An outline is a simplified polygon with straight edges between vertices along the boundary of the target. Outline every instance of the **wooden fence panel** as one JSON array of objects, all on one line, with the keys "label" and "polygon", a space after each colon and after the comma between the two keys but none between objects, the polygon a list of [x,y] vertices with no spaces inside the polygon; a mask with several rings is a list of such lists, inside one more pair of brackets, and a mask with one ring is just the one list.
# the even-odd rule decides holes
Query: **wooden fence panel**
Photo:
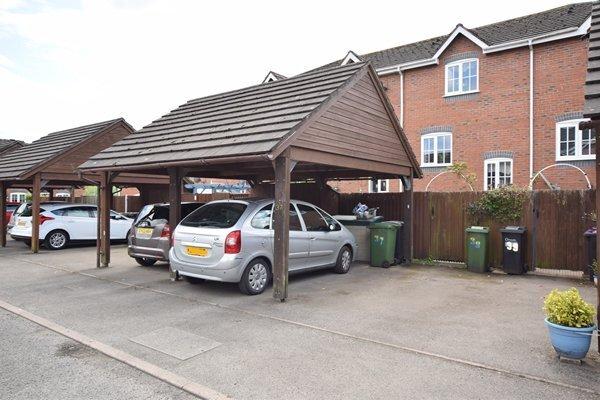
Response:
[{"label": "wooden fence panel", "polygon": [[[521,218],[517,221],[501,223],[487,219],[476,221],[467,211],[468,205],[481,197],[483,192],[455,192],[449,193],[427,192],[414,192],[414,257],[423,259],[430,258],[438,260],[464,262],[465,258],[465,228],[472,225],[490,226],[490,260],[492,265],[497,267],[501,265],[502,253],[502,241],[500,229],[506,225],[518,225],[527,227],[528,252],[527,257],[529,266],[533,263],[539,268],[546,268],[576,270],[586,270],[586,261],[584,231],[594,224],[589,217],[595,206],[595,190],[585,191],[535,191],[530,194],[524,204]],[[381,214],[388,220],[402,220],[405,208],[404,193],[377,193],[375,194],[341,194],[339,201],[339,214],[350,214],[354,206],[359,202],[365,203],[370,207],[379,207]]]}]

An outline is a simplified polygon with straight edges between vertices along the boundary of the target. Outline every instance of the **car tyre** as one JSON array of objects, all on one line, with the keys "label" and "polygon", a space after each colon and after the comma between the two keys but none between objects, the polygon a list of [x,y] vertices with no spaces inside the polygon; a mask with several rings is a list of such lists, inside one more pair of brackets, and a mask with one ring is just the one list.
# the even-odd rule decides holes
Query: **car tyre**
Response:
[{"label": "car tyre", "polygon": [[240,282],[238,284],[241,292],[247,295],[257,295],[263,293],[271,280],[272,276],[270,264],[263,258],[256,258],[249,263],[243,273]]},{"label": "car tyre", "polygon": [[143,257],[136,257],[135,260],[139,265],[144,266],[150,266],[154,265],[157,261],[156,259],[147,258]]},{"label": "car tyre", "polygon": [[345,274],[349,272],[352,260],[352,249],[348,246],[344,246],[340,251],[337,260],[337,262],[334,268],[334,272],[341,274]]},{"label": "car tyre", "polygon": [[68,246],[69,241],[69,237],[68,233],[62,230],[55,230],[48,233],[45,238],[44,243],[45,247],[49,250],[59,250],[63,249]]}]

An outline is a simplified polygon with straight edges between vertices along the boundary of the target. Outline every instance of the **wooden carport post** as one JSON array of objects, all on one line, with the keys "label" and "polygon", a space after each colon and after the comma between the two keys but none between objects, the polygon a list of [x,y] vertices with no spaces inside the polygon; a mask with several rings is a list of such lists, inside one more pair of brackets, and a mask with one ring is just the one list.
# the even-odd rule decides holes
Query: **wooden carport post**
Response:
[{"label": "wooden carport post", "polygon": [[404,253],[406,256],[406,263],[412,263],[414,247],[414,224],[413,220],[414,212],[414,195],[413,182],[412,169],[411,172],[411,176],[403,180],[403,185],[405,182],[406,195],[406,207],[404,221],[405,226],[404,227],[405,236],[404,241]]},{"label": "wooden carport post", "polygon": [[33,176],[32,199],[32,214],[31,245],[31,249],[32,253],[39,253],[39,242],[40,220],[40,201],[42,185],[41,184],[41,175],[42,174],[38,173]]},{"label": "wooden carport post", "polygon": [[99,248],[100,260],[99,267],[104,268],[108,267],[110,262],[110,208],[112,197],[112,193],[111,176],[109,172],[102,172],[101,177],[98,196],[99,209],[98,210],[100,224],[99,225],[100,230],[99,234],[100,240],[100,250]]},{"label": "wooden carport post", "polygon": [[6,247],[6,234],[7,234],[6,230],[7,228],[5,223],[4,216],[6,212],[6,205],[7,185],[4,181],[0,181],[0,247]]},{"label": "wooden carport post", "polygon": [[288,276],[289,241],[290,189],[292,164],[289,157],[287,150],[274,160],[275,180],[275,198],[273,214],[274,226],[274,261],[272,269],[273,271],[273,297],[283,302],[287,299]]},{"label": "wooden carport post", "polygon": [[[181,187],[182,182],[181,169],[174,166],[174,168],[168,168],[169,176],[169,225],[171,228],[171,235],[181,219]],[[172,282],[178,279],[178,274],[169,267]]]},{"label": "wooden carport post", "polygon": [[169,205],[170,203],[169,212],[169,224],[173,230],[177,226],[181,219],[181,201],[182,183],[182,179],[181,168],[169,168]]}]

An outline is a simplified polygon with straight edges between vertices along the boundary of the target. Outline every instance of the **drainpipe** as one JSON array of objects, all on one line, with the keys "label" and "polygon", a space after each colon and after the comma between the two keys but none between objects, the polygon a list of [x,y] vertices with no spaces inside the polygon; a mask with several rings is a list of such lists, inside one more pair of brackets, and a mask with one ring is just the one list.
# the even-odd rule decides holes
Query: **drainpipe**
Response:
[{"label": "drainpipe", "polygon": [[400,76],[400,114],[399,119],[401,127],[404,128],[404,75],[402,70],[398,66],[398,72]]},{"label": "drainpipe", "polygon": [[534,61],[533,42],[531,39],[528,41],[529,49],[529,70],[529,84],[530,88],[529,101],[529,179],[531,180],[533,176],[534,162]]}]

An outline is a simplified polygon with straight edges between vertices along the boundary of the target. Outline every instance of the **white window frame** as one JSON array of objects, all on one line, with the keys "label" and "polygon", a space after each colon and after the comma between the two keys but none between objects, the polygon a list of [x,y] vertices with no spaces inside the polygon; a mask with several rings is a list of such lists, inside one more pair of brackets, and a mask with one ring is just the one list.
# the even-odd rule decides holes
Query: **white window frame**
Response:
[{"label": "white window frame", "polygon": [[26,197],[27,197],[26,193],[16,192],[12,193],[10,193],[9,197],[9,201],[12,202],[17,203],[22,203],[26,201]]},{"label": "white window frame", "polygon": [[[453,159],[453,141],[452,132],[437,132],[433,133],[425,134],[421,136],[421,166],[426,167],[447,166],[452,165]],[[440,163],[438,159],[438,141],[437,139],[441,136],[450,136],[450,163]],[[429,138],[433,139],[434,145],[434,163],[425,163],[425,148],[424,144],[426,139],[431,139]]]},{"label": "white window frame", "polygon": [[495,164],[495,172],[494,189],[500,188],[498,185],[500,180],[499,173],[499,166],[501,162],[510,162],[510,180],[509,185],[512,185],[514,181],[514,162],[512,158],[501,157],[497,158],[493,158],[484,160],[483,183],[483,190],[486,191],[490,190],[487,185],[487,180],[488,176],[487,172],[489,164]]},{"label": "white window frame", "polygon": [[[582,147],[582,130],[578,127],[581,122],[589,121],[589,119],[574,119],[556,123],[556,134],[555,132],[556,140],[556,161],[590,160],[594,160],[596,156],[595,154],[589,155],[581,155]],[[563,156],[560,155],[560,132],[561,128],[567,128],[570,127],[575,127],[575,155],[571,155]]]},{"label": "white window frame", "polygon": [[376,180],[369,180],[368,183],[368,187],[369,193],[388,193],[390,190],[390,180],[388,179],[377,179],[377,185],[378,189],[381,188],[381,183],[382,181],[386,181],[386,190],[382,191],[383,190],[378,190],[377,192],[373,192],[372,182]]},{"label": "white window frame", "polygon": [[[479,92],[479,58],[469,58],[455,61],[445,65],[445,72],[444,89],[445,97],[460,95]],[[462,87],[463,73],[463,64],[468,62],[472,62],[475,61],[476,69],[476,89],[464,91]],[[459,90],[450,92],[448,90],[449,69],[454,66],[459,66]]]}]

